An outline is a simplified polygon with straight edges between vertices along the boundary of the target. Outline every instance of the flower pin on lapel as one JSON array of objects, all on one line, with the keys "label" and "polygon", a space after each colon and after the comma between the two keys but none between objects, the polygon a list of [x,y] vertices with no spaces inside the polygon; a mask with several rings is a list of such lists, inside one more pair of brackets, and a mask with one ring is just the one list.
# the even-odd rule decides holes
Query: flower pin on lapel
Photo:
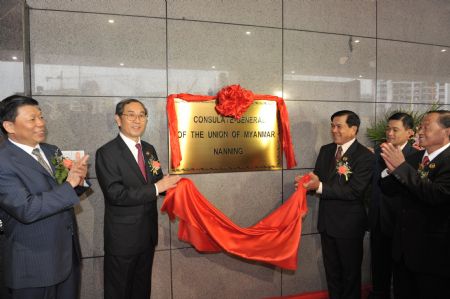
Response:
[{"label": "flower pin on lapel", "polygon": [[429,168],[432,169],[434,169],[436,167],[435,163],[431,163],[430,165],[429,163]]},{"label": "flower pin on lapel", "polygon": [[150,156],[150,152],[148,151],[146,151],[146,156]]},{"label": "flower pin on lapel", "polygon": [[148,161],[148,164],[153,175],[157,175],[159,171],[161,166],[159,161],[152,155],[151,155]]}]

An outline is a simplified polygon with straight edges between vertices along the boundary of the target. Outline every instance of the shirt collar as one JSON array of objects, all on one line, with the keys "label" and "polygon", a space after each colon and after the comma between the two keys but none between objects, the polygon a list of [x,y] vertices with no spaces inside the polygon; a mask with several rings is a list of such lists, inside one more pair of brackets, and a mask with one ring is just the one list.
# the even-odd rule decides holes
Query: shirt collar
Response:
[{"label": "shirt collar", "polygon": [[407,144],[408,142],[407,140],[403,145],[398,148],[402,151],[403,151],[403,150]]},{"label": "shirt collar", "polygon": [[38,144],[34,147],[33,147],[23,144],[16,142],[9,138],[8,138],[10,142],[26,152],[31,155],[32,155],[32,153],[33,149],[38,148],[42,153],[42,151],[39,144]]},{"label": "shirt collar", "polygon": [[423,157],[428,156],[430,162],[435,158],[441,153],[447,149],[450,145],[450,143],[447,143],[447,144],[443,146],[437,150],[430,154],[429,155],[427,151],[426,150]]},{"label": "shirt collar", "polygon": [[341,145],[337,145],[337,146],[341,146],[342,148],[342,155],[344,155],[344,154],[348,149],[356,140],[356,138],[353,138],[353,139]]},{"label": "shirt collar", "polygon": [[139,142],[137,142],[130,138],[126,136],[121,132],[119,132],[119,134],[120,136],[129,148],[134,148],[132,149],[137,148],[134,146],[138,143],[140,144],[141,142],[140,137],[138,141]]}]

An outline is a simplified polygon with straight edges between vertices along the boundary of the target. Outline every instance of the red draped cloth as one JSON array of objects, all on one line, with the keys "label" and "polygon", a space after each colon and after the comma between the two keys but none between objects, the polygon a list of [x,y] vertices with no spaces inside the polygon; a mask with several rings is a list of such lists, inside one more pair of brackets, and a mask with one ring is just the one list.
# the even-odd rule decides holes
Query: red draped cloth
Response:
[{"label": "red draped cloth", "polygon": [[171,220],[179,218],[179,227],[178,238],[193,245],[199,252],[219,252],[224,251],[243,258],[268,263],[286,269],[297,270],[297,253],[300,243],[302,223],[302,217],[307,213],[306,191],[301,184],[309,180],[309,176],[305,176],[300,180],[298,190],[284,203],[269,215],[253,226],[246,228],[240,227],[232,222],[229,218],[216,208],[201,194],[190,180],[182,178],[176,187],[167,192],[161,211],[166,212]]}]

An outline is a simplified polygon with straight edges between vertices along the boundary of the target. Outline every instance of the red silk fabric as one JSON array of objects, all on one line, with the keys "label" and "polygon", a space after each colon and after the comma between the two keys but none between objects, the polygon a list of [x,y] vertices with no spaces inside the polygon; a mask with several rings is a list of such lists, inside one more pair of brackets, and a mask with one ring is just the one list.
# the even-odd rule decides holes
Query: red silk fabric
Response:
[{"label": "red silk fabric", "polygon": [[219,252],[224,251],[243,258],[268,263],[286,269],[297,270],[297,253],[300,243],[302,223],[302,217],[307,213],[306,191],[301,184],[309,180],[309,176],[305,176],[300,180],[298,190],[284,203],[269,215],[255,225],[247,228],[240,227],[232,222],[229,218],[216,208],[199,192],[191,181],[184,178],[180,180],[176,187],[167,192],[161,211],[166,212],[171,220],[179,218],[179,227],[178,238],[193,245],[199,252]]},{"label": "red silk fabric", "polygon": [[[182,157],[178,137],[178,120],[175,108],[175,98],[178,98],[188,102],[198,102],[215,100],[218,96],[206,96],[187,94],[172,94],[167,97],[167,101],[166,108],[168,116],[168,124],[170,139],[170,144],[172,168],[179,167]],[[287,167],[289,169],[296,166],[297,164],[295,157],[290,131],[290,126],[288,112],[285,104],[282,98],[270,95],[262,95],[252,94],[254,99],[261,100],[275,101],[277,104],[277,108],[279,115],[280,130],[279,133],[281,144],[286,157]]]}]

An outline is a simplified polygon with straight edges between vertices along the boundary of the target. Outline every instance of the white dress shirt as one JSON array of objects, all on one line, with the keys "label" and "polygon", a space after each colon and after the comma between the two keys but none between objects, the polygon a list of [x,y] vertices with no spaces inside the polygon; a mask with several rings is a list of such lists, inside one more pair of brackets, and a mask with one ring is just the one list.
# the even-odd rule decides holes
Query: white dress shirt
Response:
[{"label": "white dress shirt", "polygon": [[[121,132],[119,132],[119,134],[122,139],[130,150],[134,157],[136,161],[137,164],[138,162],[138,149],[136,148],[136,144],[140,143],[142,148],[140,137],[138,141],[139,142],[137,142],[130,138],[126,136]],[[160,195],[159,194],[158,188],[156,184],[154,184],[156,191],[156,196]]]}]

